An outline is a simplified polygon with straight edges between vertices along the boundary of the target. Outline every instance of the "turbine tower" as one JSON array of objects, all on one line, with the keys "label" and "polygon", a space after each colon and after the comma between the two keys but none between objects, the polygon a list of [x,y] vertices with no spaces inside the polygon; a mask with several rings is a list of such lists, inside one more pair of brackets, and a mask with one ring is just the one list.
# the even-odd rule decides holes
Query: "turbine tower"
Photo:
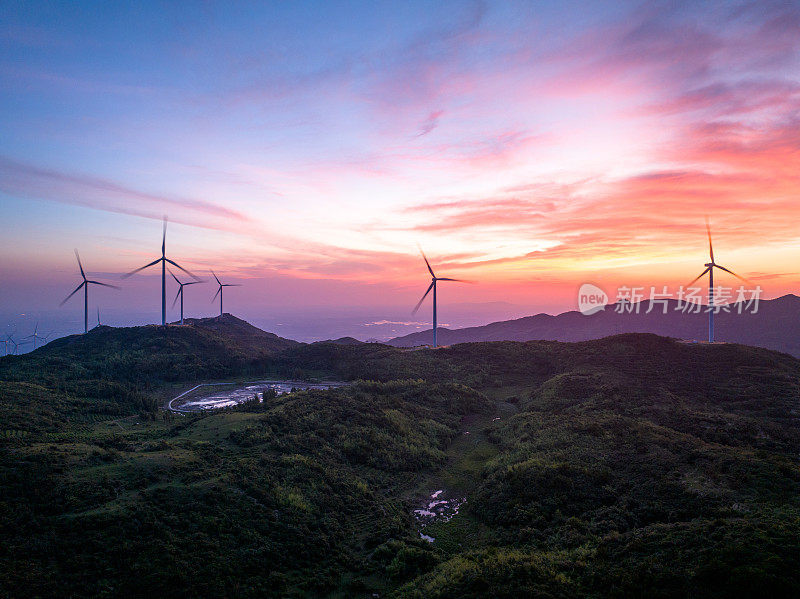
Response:
[{"label": "turbine tower", "polygon": [[715,262],[709,222],[706,219],[706,226],[709,245],[710,261],[704,265],[706,269],[686,286],[689,287],[701,278],[708,273],[709,277],[709,291],[708,310],[709,314],[708,337],[709,344],[714,342],[714,296],[713,292],[714,286],[714,267],[726,272],[749,284],[750,282],[727,268],[718,264]]},{"label": "turbine tower", "polygon": [[431,283],[427,290],[415,307],[412,312],[412,315],[416,313],[427,296],[433,290],[433,348],[437,348],[437,281],[443,281],[466,282],[468,281],[443,277],[437,277],[431,267],[424,253],[420,248],[421,253],[431,277]]},{"label": "turbine tower", "polygon": [[181,313],[180,324],[183,325],[184,323],[184,295],[183,291],[185,286],[202,282],[198,280],[189,282],[183,283],[179,280],[171,270],[169,271],[174,280],[178,283],[179,287],[178,293],[177,293],[173,302],[172,307],[174,306],[180,296],[180,315]]},{"label": "turbine tower", "polygon": [[224,287],[235,286],[242,286],[239,284],[224,284],[221,282],[213,271],[211,271],[215,279],[218,284],[218,289],[216,293],[212,299],[212,303],[218,295],[220,299],[220,319],[223,315],[223,300],[222,293]]},{"label": "turbine tower", "polygon": [[161,257],[146,265],[123,275],[123,279],[129,277],[147,268],[161,263],[161,290],[162,326],[166,326],[166,264],[168,263],[183,271],[195,279],[199,280],[197,277],[173,261],[165,256],[165,241],[167,225],[167,219],[165,216],[163,222],[162,247],[162,252]]},{"label": "turbine tower", "polygon": [[83,281],[76,289],[61,302],[60,306],[62,306],[74,295],[82,288],[84,289],[84,309],[85,333],[88,333],[88,289],[90,284],[119,289],[117,286],[87,279],[77,250],[76,248],[75,253]]}]

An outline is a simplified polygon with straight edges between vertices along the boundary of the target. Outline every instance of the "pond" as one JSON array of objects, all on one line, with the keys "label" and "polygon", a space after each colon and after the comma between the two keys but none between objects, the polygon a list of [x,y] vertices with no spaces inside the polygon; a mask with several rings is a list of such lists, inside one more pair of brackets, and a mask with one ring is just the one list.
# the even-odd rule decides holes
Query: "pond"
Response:
[{"label": "pond", "polygon": [[300,381],[284,381],[267,380],[242,383],[206,383],[198,385],[182,393],[168,402],[167,409],[178,412],[198,412],[229,407],[251,400],[256,396],[262,401],[264,392],[270,390],[280,395],[296,390],[317,389],[328,389],[342,386],[346,383],[334,382],[312,383]]},{"label": "pond", "polygon": [[433,543],[435,538],[423,532],[427,525],[437,522],[443,523],[447,522],[460,512],[459,510],[466,501],[466,497],[455,497],[447,498],[445,490],[441,489],[434,492],[426,499],[423,506],[413,511],[417,524],[420,537],[427,542]]}]

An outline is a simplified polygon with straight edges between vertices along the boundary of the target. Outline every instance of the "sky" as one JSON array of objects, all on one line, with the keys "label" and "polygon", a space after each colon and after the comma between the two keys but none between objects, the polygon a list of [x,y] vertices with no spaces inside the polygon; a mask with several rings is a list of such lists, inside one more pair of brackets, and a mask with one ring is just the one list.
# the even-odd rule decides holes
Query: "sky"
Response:
[{"label": "sky", "polygon": [[[82,298],[57,306],[80,281],[73,247],[94,278],[120,285],[122,290],[91,289],[90,311],[100,308],[110,325],[160,321],[160,275],[153,268],[121,282],[120,275],[159,257],[162,216],[168,215],[167,256],[207,280],[210,270],[241,287],[226,289],[225,310],[306,341],[346,333],[383,337],[430,326],[430,304],[409,314],[430,281],[417,247],[423,247],[438,275],[469,280],[473,284],[443,283],[440,289],[440,324],[459,326],[542,312],[555,313],[576,309],[578,287],[586,281],[601,286],[613,300],[619,286],[678,287],[700,274],[708,256],[705,219],[710,219],[717,261],[762,287],[766,298],[800,290],[800,2],[275,2],[238,3],[0,2],[0,281],[0,325],[22,333],[40,319],[63,335],[82,326]],[[187,289],[187,316],[213,316],[212,284]]]}]

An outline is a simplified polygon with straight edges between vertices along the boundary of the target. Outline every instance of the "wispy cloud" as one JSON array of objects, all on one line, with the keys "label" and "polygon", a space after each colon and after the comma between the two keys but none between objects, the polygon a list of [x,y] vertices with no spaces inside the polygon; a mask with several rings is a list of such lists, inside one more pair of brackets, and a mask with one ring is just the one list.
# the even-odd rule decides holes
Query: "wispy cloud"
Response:
[{"label": "wispy cloud", "polygon": [[59,202],[113,212],[159,219],[166,213],[173,213],[176,221],[208,228],[223,228],[248,220],[241,213],[204,200],[155,194],[127,187],[107,179],[77,174],[71,174],[19,162],[0,156],[0,191],[14,197]]},{"label": "wispy cloud", "polygon": [[444,112],[443,110],[438,110],[430,113],[426,119],[421,123],[419,132],[417,133],[417,137],[423,136],[429,133],[435,129],[438,125],[440,119]]}]

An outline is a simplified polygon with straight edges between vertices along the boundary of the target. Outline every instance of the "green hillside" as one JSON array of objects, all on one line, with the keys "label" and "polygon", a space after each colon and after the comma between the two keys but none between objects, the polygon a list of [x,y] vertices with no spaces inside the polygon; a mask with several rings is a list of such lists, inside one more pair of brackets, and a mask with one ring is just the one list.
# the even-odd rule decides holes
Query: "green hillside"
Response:
[{"label": "green hillside", "polygon": [[[68,413],[80,418],[88,412],[119,416],[142,412],[155,413],[160,398],[156,392],[166,382],[193,381],[264,373],[272,368],[274,355],[302,344],[263,331],[226,313],[223,318],[189,319],[185,325],[164,327],[154,325],[124,328],[98,327],[83,335],[74,335],[57,339],[26,355],[0,357],[0,381],[30,383],[49,389],[52,396],[46,404],[50,410]],[[0,398],[0,415],[7,409],[19,413],[28,407],[35,413],[43,409],[33,402],[10,400],[8,394],[13,392],[8,384],[5,398]],[[32,419],[31,426],[37,427],[37,419]]]},{"label": "green hillside", "polygon": [[[495,342],[413,351],[372,344],[316,343],[254,352],[228,332],[195,326],[97,330],[88,336],[0,362],[0,536],[0,596],[341,597],[687,597],[796,596],[800,591],[800,436],[799,432],[800,362],[788,355],[738,345],[689,345],[652,335],[625,335],[581,343]],[[159,392],[171,382],[248,373],[297,373],[361,381],[340,389],[298,392],[224,412],[191,416],[153,412]],[[467,499],[456,516],[426,525],[424,541],[412,513],[437,489]]]}]

